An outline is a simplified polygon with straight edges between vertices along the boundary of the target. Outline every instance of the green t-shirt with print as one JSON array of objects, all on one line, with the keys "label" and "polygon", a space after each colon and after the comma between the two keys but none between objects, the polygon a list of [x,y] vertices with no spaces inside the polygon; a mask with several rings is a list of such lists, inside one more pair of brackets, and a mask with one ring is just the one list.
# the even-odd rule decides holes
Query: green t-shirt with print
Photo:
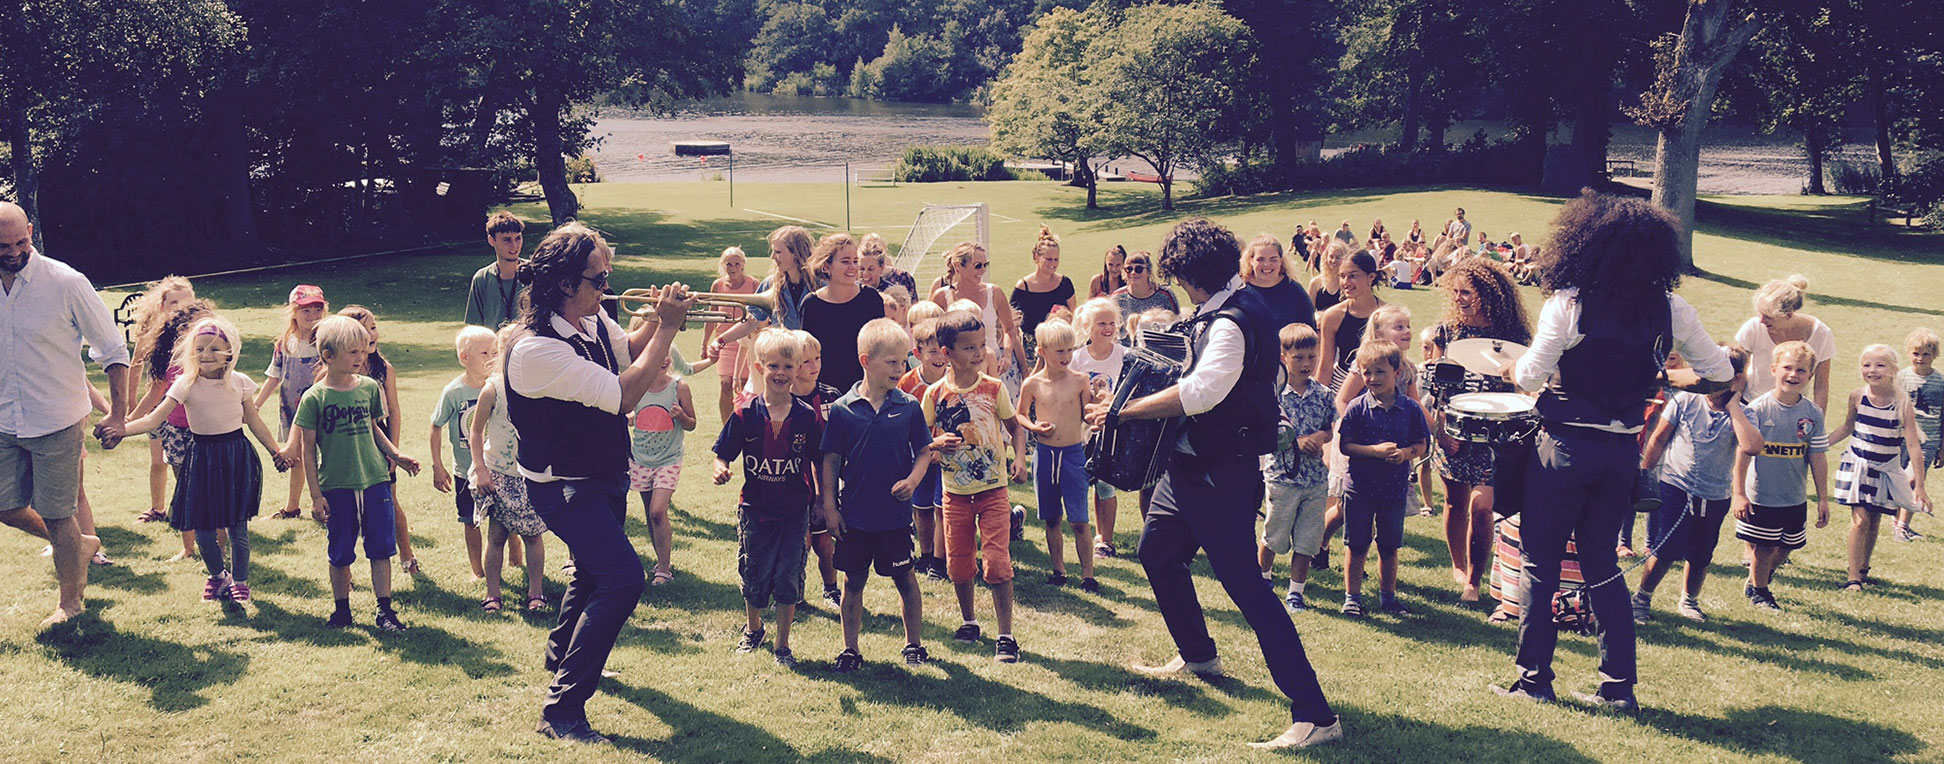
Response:
[{"label": "green t-shirt with print", "polygon": [[319,455],[318,480],[322,490],[350,489],[361,490],[388,480],[390,476],[389,465],[374,439],[373,424],[385,416],[382,389],[374,379],[359,374],[351,390],[334,390],[322,379],[305,392],[299,403],[294,425],[314,432]]}]

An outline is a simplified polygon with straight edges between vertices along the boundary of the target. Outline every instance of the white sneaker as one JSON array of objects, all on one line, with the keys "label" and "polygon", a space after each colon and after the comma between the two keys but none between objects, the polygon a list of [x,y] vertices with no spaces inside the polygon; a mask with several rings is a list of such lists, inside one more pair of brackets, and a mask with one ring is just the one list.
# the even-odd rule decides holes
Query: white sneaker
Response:
[{"label": "white sneaker", "polygon": [[1328,727],[1320,727],[1308,722],[1296,722],[1277,737],[1268,741],[1247,743],[1250,747],[1261,750],[1296,749],[1340,741],[1344,738],[1340,719]]},{"label": "white sneaker", "polygon": [[1189,672],[1205,678],[1216,678],[1224,675],[1222,663],[1219,656],[1204,662],[1187,662],[1179,654],[1161,666],[1153,666],[1136,663],[1128,667],[1135,672],[1152,676],[1163,676]]}]

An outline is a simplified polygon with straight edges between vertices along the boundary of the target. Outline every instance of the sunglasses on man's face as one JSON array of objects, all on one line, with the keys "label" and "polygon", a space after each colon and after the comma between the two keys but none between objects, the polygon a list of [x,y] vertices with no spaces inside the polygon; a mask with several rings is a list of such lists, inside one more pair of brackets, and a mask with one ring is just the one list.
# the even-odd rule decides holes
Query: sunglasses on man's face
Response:
[{"label": "sunglasses on man's face", "polygon": [[579,275],[579,279],[592,283],[595,289],[599,290],[603,290],[607,289],[612,272],[606,271],[594,276]]}]

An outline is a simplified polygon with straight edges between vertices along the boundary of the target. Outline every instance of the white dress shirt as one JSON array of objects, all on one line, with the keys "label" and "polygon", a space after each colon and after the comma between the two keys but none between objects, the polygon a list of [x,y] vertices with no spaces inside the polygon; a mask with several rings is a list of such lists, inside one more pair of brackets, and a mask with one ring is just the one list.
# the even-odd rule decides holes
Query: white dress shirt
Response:
[{"label": "white dress shirt", "polygon": [[[1211,410],[1228,396],[1241,376],[1246,355],[1246,343],[1241,329],[1232,321],[1212,321],[1208,326],[1203,345],[1195,350],[1195,364],[1177,383],[1184,414],[1194,416]],[[1229,297],[1244,285],[1243,279],[1233,276],[1228,285],[1197,307],[1194,316],[1200,316],[1221,309]],[[1194,453],[1184,428],[1176,442],[1176,451],[1190,454]]]},{"label": "white dress shirt", "polygon": [[68,265],[30,250],[25,267],[17,274],[10,290],[0,290],[0,432],[20,438],[40,437],[68,428],[83,420],[91,410],[86,369],[80,352],[84,341],[89,347],[89,356],[105,369],[130,363],[130,352],[109,311],[86,277]]},{"label": "white dress shirt", "polygon": [[[506,372],[513,388],[528,398],[551,398],[576,402],[620,416],[621,392],[618,370],[628,367],[632,362],[628,339],[624,330],[604,313],[598,312],[583,319],[578,327],[556,314],[550,318],[552,329],[562,337],[575,335],[590,343],[596,343],[595,332],[605,331],[616,358],[617,371],[610,371],[598,363],[583,358],[565,341],[531,334],[518,341],[506,361]],[[533,472],[521,467],[520,474],[539,483],[557,479],[549,472]]]},{"label": "white dress shirt", "polygon": [[[1545,385],[1557,370],[1559,361],[1565,351],[1574,347],[1584,338],[1577,325],[1582,311],[1577,288],[1567,288],[1553,293],[1543,305],[1531,346],[1516,364],[1515,383],[1524,391],[1535,392]],[[1702,324],[1695,309],[1681,297],[1668,294],[1674,348],[1702,378],[1717,382],[1732,381],[1733,373],[1727,353],[1711,339]],[[1605,425],[1579,425],[1612,432],[1633,433],[1642,429],[1643,422],[1624,423],[1616,420]]]}]

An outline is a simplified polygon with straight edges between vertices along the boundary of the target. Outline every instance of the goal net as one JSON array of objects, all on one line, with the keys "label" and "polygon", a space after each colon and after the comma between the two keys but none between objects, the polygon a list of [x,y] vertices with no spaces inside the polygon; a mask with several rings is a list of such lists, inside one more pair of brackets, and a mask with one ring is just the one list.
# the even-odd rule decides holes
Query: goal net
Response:
[{"label": "goal net", "polygon": [[897,254],[894,266],[910,273],[921,290],[944,272],[942,255],[960,242],[971,241],[989,249],[989,212],[986,203],[948,205],[926,205],[918,214]]}]

